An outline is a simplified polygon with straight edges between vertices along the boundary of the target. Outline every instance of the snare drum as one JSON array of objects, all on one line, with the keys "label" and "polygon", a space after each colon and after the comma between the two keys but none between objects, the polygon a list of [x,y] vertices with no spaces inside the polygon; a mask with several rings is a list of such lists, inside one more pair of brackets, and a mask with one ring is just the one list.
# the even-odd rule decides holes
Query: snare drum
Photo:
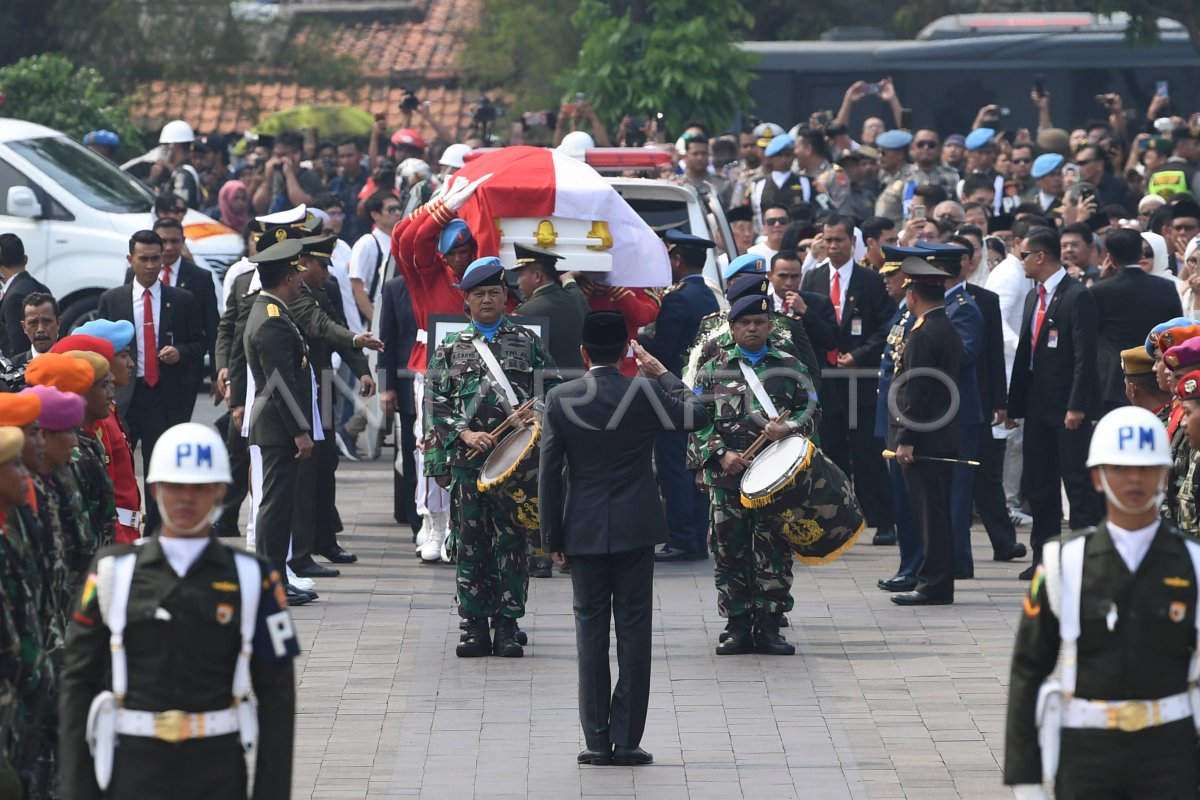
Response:
[{"label": "snare drum", "polygon": [[805,564],[822,564],[835,560],[851,547],[865,526],[865,518],[846,475],[811,441],[799,434],[771,443],[758,454],[742,476],[741,487],[741,505],[757,510],[761,518],[773,532],[787,541],[793,550],[795,559]]},{"label": "snare drum", "polygon": [[533,535],[537,533],[539,526],[537,498],[538,494],[540,423],[534,422],[528,426],[514,430],[506,435],[489,454],[482,467],[477,482],[478,491],[487,493],[503,511]]}]

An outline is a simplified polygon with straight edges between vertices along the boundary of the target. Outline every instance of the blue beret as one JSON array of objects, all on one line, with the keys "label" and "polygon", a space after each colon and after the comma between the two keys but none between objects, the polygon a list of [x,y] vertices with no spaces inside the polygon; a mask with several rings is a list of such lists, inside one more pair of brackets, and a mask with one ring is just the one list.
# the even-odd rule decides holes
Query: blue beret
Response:
[{"label": "blue beret", "polygon": [[458,285],[464,293],[481,286],[496,285],[504,285],[504,271],[500,259],[494,255],[475,259],[468,267]]},{"label": "blue beret", "polygon": [[961,146],[965,146],[965,137],[960,134],[952,134],[947,136],[943,145],[951,145],[956,144]]},{"label": "blue beret", "polygon": [[726,269],[723,277],[727,283],[740,273],[748,272],[763,273],[767,271],[766,259],[762,255],[747,253],[735,259]]},{"label": "blue beret", "polygon": [[715,248],[716,244],[714,241],[678,230],[673,228],[666,231],[663,236],[665,242],[669,249],[676,246],[703,249]]},{"label": "blue beret", "polygon": [[1064,161],[1063,156],[1057,153],[1047,153],[1037,157],[1034,161],[1031,170],[1031,176],[1035,179],[1039,179],[1048,175],[1060,168]]},{"label": "blue beret", "polygon": [[995,130],[990,128],[977,128],[969,133],[965,139],[965,146],[967,150],[972,151],[994,144],[993,141],[996,135]]},{"label": "blue beret", "polygon": [[753,295],[766,295],[769,287],[769,279],[763,274],[744,274],[737,277],[727,285],[726,298],[731,304],[742,297]]},{"label": "blue beret", "polygon": [[116,146],[120,146],[120,139],[118,135],[111,131],[104,129],[90,132],[83,137],[83,143],[87,145]]},{"label": "blue beret", "polygon": [[875,146],[886,149],[903,149],[908,147],[911,143],[913,139],[913,135],[906,131],[894,129],[878,135],[875,141]]},{"label": "blue beret", "polygon": [[918,241],[915,247],[926,252],[917,254],[921,257],[930,258],[947,258],[952,257],[956,259],[960,256],[970,254],[967,248],[957,245],[933,241]]},{"label": "blue beret", "polygon": [[1181,327],[1195,325],[1200,325],[1200,321],[1180,316],[1154,326],[1148,335],[1145,342],[1145,348],[1148,354],[1153,358],[1157,346],[1158,338],[1161,334],[1170,329],[1176,327]]},{"label": "blue beret", "polygon": [[470,229],[465,222],[460,219],[453,219],[445,226],[439,238],[438,247],[440,254],[445,255],[455,247],[465,244],[473,239]]},{"label": "blue beret", "polygon": [[796,140],[791,136],[785,133],[774,136],[764,151],[765,156],[774,156],[794,146]]},{"label": "blue beret", "polygon": [[768,313],[770,308],[770,299],[765,295],[756,294],[743,297],[733,302],[728,313],[728,321],[733,322],[738,318],[746,315]]},{"label": "blue beret", "polygon": [[918,257],[925,257],[928,253],[924,250],[917,247],[906,247],[890,245],[883,245],[882,250],[884,255],[885,263],[879,270],[880,274],[889,274],[899,269],[901,264],[905,258],[913,256]]},{"label": "blue beret", "polygon": [[93,319],[76,329],[74,333],[94,336],[108,341],[112,343],[114,351],[118,353],[128,347],[134,338],[135,332],[133,324],[127,320],[114,321],[103,319]]}]

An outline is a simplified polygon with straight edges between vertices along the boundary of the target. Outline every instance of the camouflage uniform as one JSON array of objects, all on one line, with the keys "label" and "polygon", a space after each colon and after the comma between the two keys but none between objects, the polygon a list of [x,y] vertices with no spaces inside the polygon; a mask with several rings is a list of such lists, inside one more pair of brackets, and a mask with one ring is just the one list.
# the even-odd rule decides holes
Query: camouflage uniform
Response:
[{"label": "camouflage uniform", "polygon": [[113,485],[107,470],[109,456],[100,440],[92,433],[81,427],[78,435],[79,445],[79,457],[73,466],[86,503],[90,526],[97,536],[95,548],[115,543],[116,510]]},{"label": "camouflage uniform", "polygon": [[1193,536],[1200,535],[1200,514],[1197,510],[1197,501],[1200,497],[1200,471],[1197,467],[1200,462],[1200,453],[1193,452],[1189,446],[1186,450],[1190,457],[1190,462],[1182,475],[1182,479],[1175,484],[1177,488],[1173,518],[1174,523],[1184,532]]},{"label": "camouflage uniform", "polygon": [[43,561],[39,556],[36,524],[31,509],[24,507],[11,508],[4,520],[4,528],[0,536],[0,596],[21,601],[0,603],[0,796],[6,779],[18,777],[27,798],[54,796],[54,754],[56,739],[56,699],[47,643],[48,623],[46,611],[47,596]]},{"label": "camouflage uniform", "polygon": [[[695,340],[689,352],[682,379],[690,386],[695,386],[703,368],[724,351],[733,347],[733,340],[729,330],[726,311],[718,311],[702,318]],[[786,316],[782,314],[772,314],[772,327],[769,337],[769,342],[772,347],[794,356],[800,356],[791,340],[791,335]]]},{"label": "camouflage uniform", "polygon": [[[524,615],[528,576],[525,552],[527,540],[539,534],[536,505],[537,459],[531,457],[506,484],[508,493],[497,487],[488,492],[479,492],[476,482],[488,453],[472,455],[459,438],[464,431],[490,431],[508,417],[502,390],[488,378],[487,369],[471,341],[480,334],[470,327],[447,337],[437,349],[429,367],[426,386],[427,421],[424,469],[426,477],[451,476],[451,517],[458,536],[456,566],[457,598],[460,615],[469,620],[500,616],[516,619]],[[505,319],[489,344],[520,402],[543,393],[562,380],[540,338]]]},{"label": "camouflage uniform", "polygon": [[[1194,459],[1195,452],[1191,447],[1181,422],[1182,416],[1182,404],[1175,403],[1170,412],[1167,427],[1172,456],[1172,467],[1169,473],[1166,496],[1161,509],[1162,516],[1169,521],[1173,522],[1182,529],[1190,532],[1195,530],[1194,519],[1192,525],[1185,524],[1179,516],[1181,499]],[[1195,515],[1194,505],[1195,495],[1189,492],[1193,506],[1192,515]]]},{"label": "camouflage uniform", "polygon": [[[904,221],[904,197],[909,183],[913,183],[917,186],[935,184],[942,187],[950,198],[956,197],[959,174],[952,168],[937,164],[930,172],[923,172],[914,164],[906,164],[894,175],[884,180],[884,186],[875,204],[875,214],[890,219],[898,224]],[[929,207],[926,214],[932,219],[933,209]]]},{"label": "camouflage uniform", "polygon": [[[714,558],[719,613],[726,618],[742,617],[754,611],[777,614],[791,610],[791,548],[765,511],[748,509],[741,504],[739,488],[742,475],[726,475],[719,466],[720,455],[726,451],[744,452],[759,435],[767,419],[747,386],[737,361],[743,359],[736,345],[731,345],[703,367],[695,386],[713,422],[690,437],[689,462],[702,467],[702,482],[711,489],[711,546]],[[803,365],[797,358],[769,344],[767,354],[752,368],[778,410],[790,412],[787,422],[798,425],[797,432],[810,436],[816,427],[816,400],[809,392],[810,381]]]},{"label": "camouflage uniform", "polygon": [[[51,566],[51,597],[54,619],[53,637],[56,641],[56,658],[61,659],[61,649],[73,603],[81,590],[87,575],[88,567],[98,547],[98,538],[92,528],[84,499],[73,464],[67,463],[46,476],[40,476],[45,497],[39,494],[38,499],[46,555],[53,553],[53,562]],[[53,538],[46,536],[47,528]]]},{"label": "camouflage uniform", "polygon": [[64,544],[65,534],[63,529],[59,495],[51,476],[35,475],[33,479],[37,504],[37,550],[42,569],[45,593],[43,606],[45,610],[46,642],[52,663],[60,666],[65,638],[67,609],[72,598],[68,596],[68,572]]}]

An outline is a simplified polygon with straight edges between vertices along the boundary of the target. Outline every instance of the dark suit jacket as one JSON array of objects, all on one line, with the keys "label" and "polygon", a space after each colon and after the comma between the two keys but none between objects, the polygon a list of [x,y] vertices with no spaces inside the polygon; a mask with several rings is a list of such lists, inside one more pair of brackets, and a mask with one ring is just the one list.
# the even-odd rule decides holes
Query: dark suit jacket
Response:
[{"label": "dark suit jacket", "polygon": [[25,270],[15,274],[5,287],[3,299],[0,303],[0,325],[2,329],[4,354],[11,357],[30,349],[30,343],[23,330],[23,304],[25,297],[34,292],[49,293],[49,289],[38,281]]},{"label": "dark suit jacket", "polygon": [[[180,352],[180,361],[173,366],[159,361],[160,380],[157,386],[169,408],[183,412],[184,408],[189,419],[195,401],[197,377],[202,372],[205,349],[205,336],[196,302],[188,291],[174,287],[161,286],[160,316],[156,342],[159,348],[173,344]],[[129,320],[137,327],[142,325],[142,309],[133,310],[132,284],[126,284],[106,291],[101,295],[98,308],[98,317],[110,320]],[[135,365],[138,359],[137,348],[138,342],[136,335],[129,346]]]},{"label": "dark suit jacket", "polygon": [[[205,352],[209,357],[209,366],[206,372],[202,370],[196,374],[196,381],[201,383],[206,373],[210,378],[216,375],[215,347],[219,318],[216,289],[212,273],[185,258],[181,258],[179,268],[171,273],[171,287],[186,290],[191,293],[197,303],[204,332]],[[132,269],[127,269],[125,280],[127,284],[133,280]]]},{"label": "dark suit jacket", "polygon": [[[841,288],[845,299],[841,321],[838,327],[838,351],[854,356],[857,370],[875,370],[879,365],[883,347],[896,306],[885,292],[881,276],[871,270],[855,263],[848,286]],[[814,293],[830,298],[831,267],[827,264],[812,270],[803,277],[801,291]],[[827,380],[823,384],[822,403],[827,404],[835,401],[845,408],[849,405],[849,381],[839,379]],[[857,406],[872,407],[876,400],[877,378],[857,378]],[[855,333],[855,319],[862,328]]]},{"label": "dark suit jacket", "polygon": [[685,359],[695,341],[701,321],[704,317],[719,310],[717,299],[701,276],[687,278],[676,284],[663,295],[659,314],[656,319],[653,338],[645,345],[650,353],[675,375],[681,375]]},{"label": "dark suit jacket", "polygon": [[944,381],[932,375],[905,375],[915,370],[932,369],[957,382],[962,351],[962,342],[954,325],[942,308],[934,308],[915,322],[907,337],[896,374],[896,405],[900,415],[889,415],[888,444],[893,449],[902,444],[913,445],[914,455],[951,455],[957,453],[960,445],[960,430],[957,416],[934,430],[925,431],[905,424],[909,420],[919,423],[929,423],[946,417],[952,400],[950,389]]},{"label": "dark suit jacket", "polygon": [[666,541],[666,530],[661,502],[651,463],[656,433],[665,430],[696,430],[708,424],[708,414],[691,390],[670,372],[654,382],[642,377],[628,378],[612,367],[596,367],[582,377],[556,386],[547,394],[541,439],[539,490],[540,523],[543,546],[548,552],[563,552],[569,555],[599,555],[623,552]]},{"label": "dark suit jacket", "polygon": [[945,299],[946,314],[957,331],[961,341],[961,354],[957,381],[960,395],[958,418],[960,425],[973,425],[981,423],[984,419],[977,376],[977,366],[982,350],[984,321],[980,310],[968,293],[960,285],[952,290]]},{"label": "dark suit jacket", "polygon": [[998,294],[980,286],[968,283],[966,288],[978,306],[983,318],[983,338],[976,367],[980,397],[985,423],[990,421],[994,410],[1007,408],[1007,379],[1004,352],[1002,321]]},{"label": "dark suit jacket", "polygon": [[415,415],[415,403],[413,393],[413,378],[407,367],[411,353],[416,341],[417,326],[407,285],[403,276],[399,275],[384,283],[381,294],[382,300],[379,335],[384,344],[384,350],[379,353],[376,369],[380,392],[395,388],[398,398],[398,412],[406,416]]},{"label": "dark suit jacket", "polygon": [[[809,291],[799,292],[809,308],[802,319],[810,342],[819,359],[829,350],[838,348],[840,333],[833,305],[828,297]],[[821,365],[827,363],[822,358]]]},{"label": "dark suit jacket", "polygon": [[1148,332],[1157,324],[1182,315],[1180,296],[1172,281],[1149,274],[1136,265],[1122,269],[1115,276],[1096,282],[1090,290],[1096,304],[1099,333],[1096,352],[1101,400],[1109,408],[1127,404],[1119,351],[1142,345]]},{"label": "dark suit jacket", "polygon": [[566,287],[556,284],[541,287],[529,298],[515,308],[516,315],[541,316],[549,319],[548,341],[550,354],[556,366],[561,369],[582,370],[584,366],[579,350],[584,319],[589,311],[587,303],[576,283]]},{"label": "dark suit jacket", "polygon": [[[1035,416],[1048,425],[1062,426],[1067,409],[1081,411],[1094,420],[1100,411],[1096,374],[1097,311],[1094,296],[1078,281],[1066,274],[1059,284],[1048,305],[1038,341],[1033,343],[1032,327],[1038,303],[1038,288],[1031,289],[1026,298],[1021,331],[1009,391],[1009,416],[1017,419]],[[1056,335],[1056,347],[1050,347],[1053,331]]]}]

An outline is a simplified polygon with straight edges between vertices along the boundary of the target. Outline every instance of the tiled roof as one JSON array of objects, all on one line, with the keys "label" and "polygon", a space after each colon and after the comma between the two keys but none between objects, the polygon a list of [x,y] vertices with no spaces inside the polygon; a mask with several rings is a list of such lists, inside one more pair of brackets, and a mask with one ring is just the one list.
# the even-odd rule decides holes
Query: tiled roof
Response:
[{"label": "tiled roof", "polygon": [[[348,55],[358,60],[368,84],[351,92],[307,87],[263,73],[249,72],[252,77],[231,83],[169,82],[158,80],[144,84],[134,98],[134,117],[142,128],[152,131],[171,119],[184,119],[199,132],[241,133],[269,114],[304,103],[333,103],[359,106],[372,114],[384,114],[392,130],[403,124],[399,109],[403,86],[412,86],[423,100],[431,101],[430,111],[452,134],[464,133],[470,124],[471,107],[478,97],[458,87],[455,64],[470,25],[474,22],[483,0],[431,0],[426,16],[420,21],[360,23],[330,30],[327,23],[317,28],[299,18],[294,38],[300,42],[317,31],[334,55]],[[415,127],[430,141],[435,137],[431,126],[422,122]]]}]

